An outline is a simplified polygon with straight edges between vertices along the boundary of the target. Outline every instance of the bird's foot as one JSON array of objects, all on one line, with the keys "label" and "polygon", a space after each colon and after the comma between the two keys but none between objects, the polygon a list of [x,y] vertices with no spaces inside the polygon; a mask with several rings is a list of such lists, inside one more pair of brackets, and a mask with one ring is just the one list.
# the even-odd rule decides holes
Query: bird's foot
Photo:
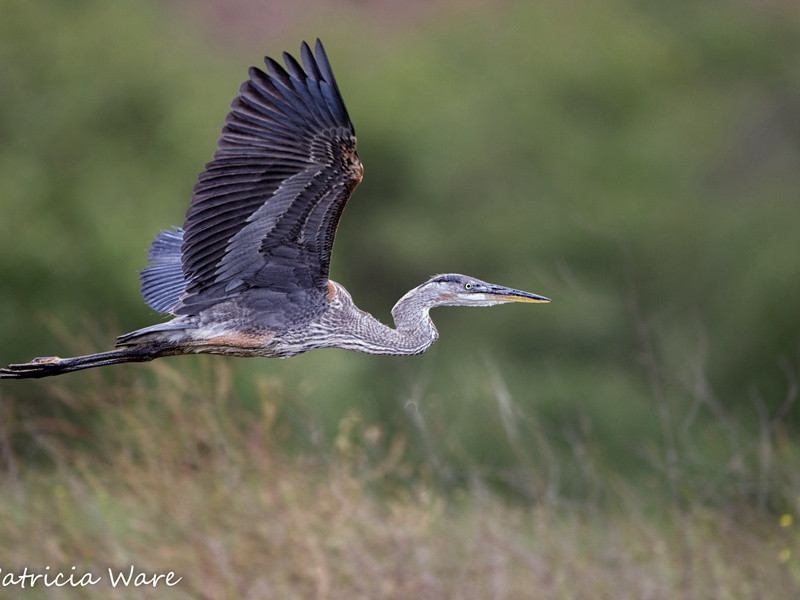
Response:
[{"label": "bird's foot", "polygon": [[[29,364],[52,364],[56,363],[61,362],[61,358],[57,356],[51,356],[49,357],[37,357],[32,360]],[[16,365],[10,365],[13,366],[18,366]]]},{"label": "bird's foot", "polygon": [[22,378],[39,377],[59,371],[59,367],[65,360],[54,355],[49,357],[38,357],[27,363],[11,364],[4,368],[0,368],[0,378]]}]

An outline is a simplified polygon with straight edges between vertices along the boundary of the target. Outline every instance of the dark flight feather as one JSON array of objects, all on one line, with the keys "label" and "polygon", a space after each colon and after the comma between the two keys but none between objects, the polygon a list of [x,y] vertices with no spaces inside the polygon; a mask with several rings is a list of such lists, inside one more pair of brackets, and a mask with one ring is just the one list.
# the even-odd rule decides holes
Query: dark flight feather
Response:
[{"label": "dark flight feather", "polygon": [[182,268],[185,290],[181,290],[181,299],[170,307],[176,288],[174,272],[170,271],[170,281],[155,285],[151,280],[161,272],[157,262],[145,271],[151,279],[146,301],[157,310],[167,308],[176,314],[190,314],[246,290],[285,294],[297,292],[325,297],[332,245],[343,207],[361,179],[362,169],[356,150],[355,134],[322,45],[318,39],[314,52],[304,42],[301,48],[302,63],[284,53],[285,68],[271,58],[265,58],[266,72],[251,67],[249,80],[243,84],[226,119],[214,158],[199,176],[183,229]]}]

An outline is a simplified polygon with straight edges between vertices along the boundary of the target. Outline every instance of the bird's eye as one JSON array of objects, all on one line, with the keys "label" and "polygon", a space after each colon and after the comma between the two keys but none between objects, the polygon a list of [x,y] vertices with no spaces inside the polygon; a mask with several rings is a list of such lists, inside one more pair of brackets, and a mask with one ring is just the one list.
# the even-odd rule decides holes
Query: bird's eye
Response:
[{"label": "bird's eye", "polygon": [[472,287],[472,283],[468,282],[466,283],[465,283],[464,287],[466,290],[470,290]]}]

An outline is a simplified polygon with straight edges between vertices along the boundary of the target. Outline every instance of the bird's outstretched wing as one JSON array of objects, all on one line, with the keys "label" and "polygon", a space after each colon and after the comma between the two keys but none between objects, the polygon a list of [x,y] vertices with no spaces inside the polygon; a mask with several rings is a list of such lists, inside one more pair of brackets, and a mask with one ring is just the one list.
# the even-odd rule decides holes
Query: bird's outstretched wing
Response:
[{"label": "bird's outstretched wing", "polygon": [[200,174],[185,221],[181,263],[187,287],[175,312],[185,314],[252,288],[259,288],[272,293],[327,292],[330,257],[336,229],[343,207],[362,177],[363,169],[356,151],[355,134],[322,44],[317,39],[314,54],[304,41],[301,48],[302,65],[284,52],[285,68],[270,58],[265,58],[267,73],[252,67],[226,119],[214,158]]}]

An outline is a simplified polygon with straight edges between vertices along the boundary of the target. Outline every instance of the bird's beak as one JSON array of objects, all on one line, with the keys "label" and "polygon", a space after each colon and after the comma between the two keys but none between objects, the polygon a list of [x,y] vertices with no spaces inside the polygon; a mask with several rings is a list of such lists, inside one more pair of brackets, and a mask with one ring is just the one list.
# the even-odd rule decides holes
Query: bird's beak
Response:
[{"label": "bird's beak", "polygon": [[502,286],[492,285],[489,290],[489,293],[500,301],[511,302],[540,303],[547,303],[551,301],[550,299],[543,296]]}]

